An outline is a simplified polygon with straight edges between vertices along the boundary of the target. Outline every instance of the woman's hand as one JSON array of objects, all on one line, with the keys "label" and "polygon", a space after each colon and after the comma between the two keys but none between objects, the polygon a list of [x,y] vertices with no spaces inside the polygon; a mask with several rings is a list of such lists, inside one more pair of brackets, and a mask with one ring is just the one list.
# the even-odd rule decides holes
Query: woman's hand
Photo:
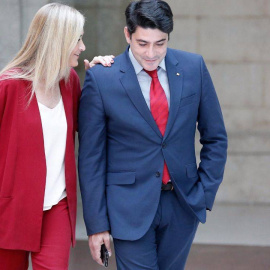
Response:
[{"label": "woman's hand", "polygon": [[90,62],[86,59],[84,60],[85,70],[89,70],[88,69],[93,67],[97,64],[102,64],[104,66],[112,66],[110,65],[115,62],[114,61],[113,59],[116,57],[112,55],[108,55],[104,56],[95,56],[91,62]]}]

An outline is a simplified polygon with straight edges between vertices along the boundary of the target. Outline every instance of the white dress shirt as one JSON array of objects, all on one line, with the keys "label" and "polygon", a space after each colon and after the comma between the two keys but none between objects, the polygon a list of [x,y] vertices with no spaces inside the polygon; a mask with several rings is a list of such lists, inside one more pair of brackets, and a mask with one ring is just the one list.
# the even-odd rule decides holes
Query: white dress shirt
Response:
[{"label": "white dress shirt", "polygon": [[[142,93],[144,97],[148,107],[150,110],[150,90],[152,78],[143,70],[143,68],[138,62],[135,58],[130,48],[129,49],[129,56],[136,73]],[[165,59],[163,59],[159,65],[158,72],[158,78],[162,87],[163,87],[168,103],[168,108],[170,108],[170,95],[168,78],[166,70]],[[171,182],[171,180],[168,181]]]},{"label": "white dress shirt", "polygon": [[[130,48],[129,51],[129,56],[136,73],[141,90],[146,102],[149,109],[150,109],[150,88],[152,79],[143,69],[143,68],[138,62],[135,58]],[[168,106],[170,109],[170,97],[169,84],[166,70],[165,59],[163,59],[159,65],[158,72],[158,78],[162,87],[163,87],[168,102]]]}]

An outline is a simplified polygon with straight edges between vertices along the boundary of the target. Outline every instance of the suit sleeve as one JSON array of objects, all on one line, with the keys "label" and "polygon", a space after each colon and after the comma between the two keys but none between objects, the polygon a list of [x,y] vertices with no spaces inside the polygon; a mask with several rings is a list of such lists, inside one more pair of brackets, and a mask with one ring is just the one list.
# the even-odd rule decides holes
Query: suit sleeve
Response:
[{"label": "suit sleeve", "polygon": [[106,174],[106,118],[101,95],[99,91],[98,86],[92,71],[88,70],[86,74],[86,77],[80,101],[78,122],[79,128],[79,160],[78,165],[80,186],[82,198],[84,218],[88,235],[110,230],[107,214],[107,210],[105,190]]},{"label": "suit sleeve", "polygon": [[200,133],[200,143],[203,145],[200,153],[200,162],[198,170],[199,176],[204,188],[206,204],[206,208],[210,210],[212,209],[216,194],[219,186],[222,181],[227,155],[227,137],[222,114],[218,99],[209,73],[203,59],[201,57],[201,98],[199,107],[198,122],[198,129]]}]

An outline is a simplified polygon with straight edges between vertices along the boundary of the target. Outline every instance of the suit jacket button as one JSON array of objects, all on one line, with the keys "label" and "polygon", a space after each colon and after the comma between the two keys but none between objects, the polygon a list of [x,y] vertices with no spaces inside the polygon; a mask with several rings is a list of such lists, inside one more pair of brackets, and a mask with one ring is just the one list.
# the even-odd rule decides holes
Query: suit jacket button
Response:
[{"label": "suit jacket button", "polygon": [[156,172],[156,176],[157,178],[160,177],[160,172]]},{"label": "suit jacket button", "polygon": [[166,149],[166,145],[167,146],[165,142],[163,142],[162,145],[163,150],[165,147]]}]

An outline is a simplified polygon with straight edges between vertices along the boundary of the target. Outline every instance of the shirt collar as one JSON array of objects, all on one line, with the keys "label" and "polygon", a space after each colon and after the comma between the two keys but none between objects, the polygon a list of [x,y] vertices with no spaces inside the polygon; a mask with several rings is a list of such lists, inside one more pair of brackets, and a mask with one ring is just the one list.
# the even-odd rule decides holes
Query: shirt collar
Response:
[{"label": "shirt collar", "polygon": [[[135,70],[136,75],[138,75],[143,69],[143,68],[138,62],[134,56],[132,52],[131,48],[129,48],[129,56],[133,66]],[[163,59],[159,65],[159,67],[165,71],[166,71],[165,58],[163,58]]]}]

